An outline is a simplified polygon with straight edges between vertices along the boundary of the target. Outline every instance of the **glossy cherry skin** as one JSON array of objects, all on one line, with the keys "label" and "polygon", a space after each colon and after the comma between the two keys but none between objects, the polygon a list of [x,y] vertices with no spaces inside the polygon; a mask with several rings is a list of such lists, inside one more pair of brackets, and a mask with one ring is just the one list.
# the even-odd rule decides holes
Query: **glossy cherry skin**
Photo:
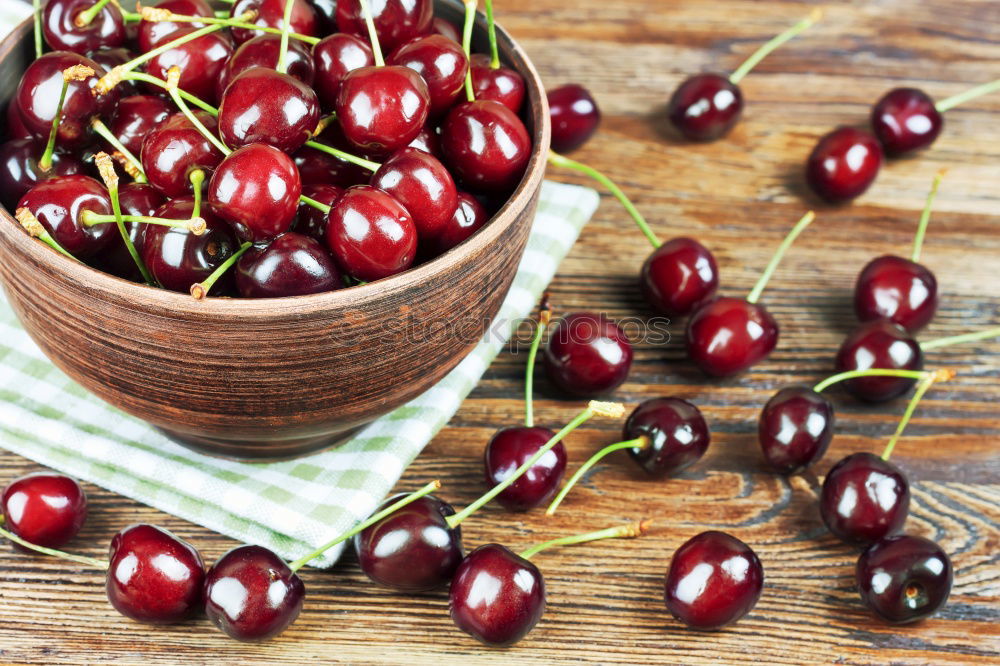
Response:
[{"label": "glossy cherry skin", "polygon": [[82,223],[82,214],[87,210],[102,214],[112,214],[111,202],[107,191],[102,184],[88,176],[78,174],[51,178],[40,183],[27,192],[18,203],[17,208],[27,207],[52,236],[67,252],[79,258],[92,256],[108,244],[112,233],[118,233],[114,224],[102,224],[88,227]]},{"label": "glossy cherry skin", "polygon": [[456,571],[449,590],[449,609],[452,620],[460,629],[487,645],[498,647],[510,646],[525,637],[538,622],[545,610],[546,595],[544,578],[536,566],[505,547],[497,544],[486,544],[475,549],[462,562]]},{"label": "glossy cherry skin", "polygon": [[455,211],[446,223],[432,238],[420,238],[420,248],[422,256],[432,258],[440,255],[455,247],[471,236],[489,221],[489,213],[479,200],[466,192],[458,191],[457,196],[457,206]]},{"label": "glossy cherry skin", "polygon": [[[336,185],[342,187],[349,187],[353,185],[367,184],[373,172],[308,146],[304,146],[294,153],[293,160],[298,168],[303,186],[310,185]],[[333,143],[325,139],[326,132],[322,143],[329,144]]]},{"label": "glossy cherry skin", "polygon": [[[281,29],[284,23],[283,17],[286,0],[238,0],[231,6],[230,17],[237,17],[251,10],[257,11],[257,18],[252,22],[255,26]],[[292,31],[299,34],[310,36],[317,36],[319,28],[319,19],[309,0],[294,0],[290,21]],[[233,28],[231,32],[236,42],[241,44],[259,35],[259,32],[243,28]]]},{"label": "glossy cherry skin", "polygon": [[221,630],[234,639],[246,642],[264,641],[277,636],[293,623],[301,611],[305,597],[305,587],[301,580],[280,557],[271,551],[259,546],[241,546],[228,551],[209,569],[205,577],[204,594],[206,615]]},{"label": "glossy cherry skin", "polygon": [[425,126],[413,141],[407,147],[416,148],[432,155],[440,160],[443,159],[440,148],[440,139],[435,129],[429,126]]},{"label": "glossy cherry skin", "polygon": [[[179,36],[178,30],[191,28],[198,29],[206,27],[208,24],[197,22],[149,21],[143,20],[139,22],[137,34],[137,43],[141,52],[146,53],[163,44]],[[177,15],[209,17],[214,16],[214,12],[210,4],[204,0],[162,0],[152,5],[153,7],[167,10]]]},{"label": "glossy cherry skin", "polygon": [[[192,187],[189,178],[191,172],[197,169],[203,169],[209,177],[216,166],[222,162],[223,156],[190,122],[182,113],[175,113],[167,118],[159,127],[149,132],[143,140],[140,159],[148,181],[168,197],[178,197],[191,191]],[[194,111],[195,115],[210,132],[217,132],[216,118],[203,111]]]},{"label": "glossy cherry skin", "polygon": [[629,456],[644,470],[653,477],[662,478],[685,469],[703,457],[710,443],[710,432],[703,416],[698,408],[690,402],[681,399],[667,397],[644,401],[630,414],[623,429],[623,439],[627,440],[645,436],[649,441],[649,446],[626,449]]},{"label": "glossy cherry skin", "polygon": [[168,531],[148,524],[136,524],[122,530],[113,537],[109,550],[109,567],[106,582],[106,590],[109,601],[119,613],[136,621],[152,624],[168,624],[180,622],[193,616],[201,610],[204,579],[204,565],[198,550]]},{"label": "glossy cherry skin", "polygon": [[871,117],[872,129],[887,155],[898,156],[927,147],[937,139],[943,127],[943,116],[936,108],[933,100],[921,90],[912,88],[896,88],[885,94],[873,107]]},{"label": "glossy cherry skin", "polygon": [[526,87],[523,77],[516,71],[502,65],[494,70],[490,65],[491,61],[490,56],[485,54],[473,54],[470,59],[470,64],[473,82],[474,93],[476,100],[493,101],[502,104],[516,114],[520,112],[526,93]]},{"label": "glossy cherry skin", "polygon": [[[257,67],[275,70],[279,57],[281,36],[273,34],[262,34],[240,45],[226,64],[217,82],[216,92],[218,99],[223,99],[224,92],[233,79],[247,70]],[[308,86],[313,85],[315,74],[313,56],[304,42],[294,39],[289,39],[286,57],[287,74]]]},{"label": "glossy cherry skin", "polygon": [[708,531],[691,538],[674,553],[665,580],[665,600],[668,611],[677,619],[692,628],[706,630],[718,629],[741,619],[755,606],[761,594],[764,578],[764,572],[760,560],[752,549],[740,540],[728,534],[716,531]]},{"label": "glossy cherry skin", "polygon": [[[313,238],[321,242],[326,247],[327,214],[303,202],[300,202],[296,221],[291,229],[296,232]],[[344,189],[335,185],[313,184],[304,185],[302,195],[320,203],[330,206],[340,197]]]},{"label": "glossy cherry skin", "polygon": [[669,316],[681,316],[689,314],[713,299],[719,285],[719,272],[713,254],[696,240],[685,237],[678,237],[665,242],[653,251],[644,262],[640,275],[640,288],[645,300],[654,311]]},{"label": "glossy cherry skin", "polygon": [[[198,98],[211,103],[216,101],[217,83],[227,63],[233,54],[233,45],[227,36],[219,33],[210,33],[165,51],[146,62],[146,71],[152,76],[166,80],[170,69],[175,66],[180,69],[179,88]],[[184,27],[169,36],[169,41],[195,31],[194,27]]]},{"label": "glossy cherry skin", "polygon": [[[530,459],[555,433],[547,428],[516,426],[499,429],[488,442],[484,454],[484,472],[487,486],[492,488],[509,478],[519,467]],[[567,458],[565,448],[561,442],[547,452],[520,477],[497,496],[496,500],[507,509],[515,511],[525,511],[546,503],[554,496],[565,473]]]},{"label": "glossy cherry skin", "polygon": [[846,202],[862,194],[874,182],[883,161],[882,149],[874,135],[867,131],[850,127],[840,127],[821,138],[809,156],[806,167],[806,179],[813,193],[831,203]]},{"label": "glossy cherry skin", "polygon": [[706,374],[719,377],[732,375],[744,371],[768,356],[777,344],[779,333],[778,324],[763,306],[750,303],[743,299],[721,297],[699,308],[687,322],[686,347],[689,358]]},{"label": "glossy cherry skin", "polygon": [[461,43],[461,33],[458,27],[445,19],[438,17],[434,17],[432,24],[432,32],[446,37],[457,43]]},{"label": "glossy cherry skin", "polygon": [[824,480],[820,498],[820,514],[828,529],[836,536],[845,542],[862,545],[871,543],[896,533],[901,529],[908,514],[910,499],[910,489],[905,474],[894,465],[870,453],[855,453],[843,459],[831,468]]},{"label": "glossy cherry skin", "polygon": [[632,346],[622,329],[614,322],[602,315],[589,312],[570,313],[560,319],[551,330],[549,341],[544,349],[543,358],[548,378],[559,388],[569,394],[582,397],[596,397],[610,392],[622,384],[628,375],[633,357]]},{"label": "glossy cherry skin", "polygon": [[938,303],[937,281],[933,273],[922,265],[911,260],[891,255],[884,255],[869,262],[860,273],[855,286],[854,305],[857,317],[862,322],[880,318],[885,318],[901,326],[909,332],[914,333],[927,325],[934,317]]},{"label": "glossy cherry skin", "polygon": [[[374,582],[398,590],[409,592],[426,591],[440,587],[452,579],[453,574],[463,559],[463,552],[460,527],[451,529],[444,520],[456,511],[444,501],[428,495],[413,502],[376,523],[355,536],[353,541],[361,570]],[[406,496],[400,494],[385,500],[378,510],[382,510]]]},{"label": "glossy cherry skin", "polygon": [[45,150],[45,142],[39,139],[29,138],[22,138],[8,141],[0,145],[0,202],[11,211],[15,210],[17,202],[34,186],[50,177],[77,174],[84,171],[84,166],[77,158],[57,150],[53,155],[51,168],[44,172],[39,169],[38,162]]},{"label": "glossy cherry skin", "polygon": [[331,110],[335,108],[342,82],[349,72],[365,67],[371,67],[375,64],[372,50],[369,44],[358,37],[345,33],[335,33],[325,37],[313,47],[312,55],[315,71],[314,87],[324,109]]},{"label": "glossy cherry skin", "polygon": [[236,268],[236,283],[239,294],[245,298],[274,298],[296,296],[330,291],[343,287],[341,276],[327,249],[316,239],[292,231],[277,237],[266,246],[252,248],[239,259]]},{"label": "glossy cherry skin", "polygon": [[[387,54],[407,41],[430,32],[433,18],[433,4],[431,0],[384,0],[377,2],[369,2],[372,16],[381,47]],[[368,40],[368,33],[360,0],[338,0],[336,12],[337,25],[340,31]]]},{"label": "glossy cherry skin", "polygon": [[380,67],[363,67],[349,72],[342,81],[335,107],[339,124],[347,140],[356,148],[367,153],[385,154],[407,146],[420,132],[428,116],[430,96],[427,86],[419,74],[407,67],[384,66]]},{"label": "glossy cherry skin", "polygon": [[449,113],[442,127],[441,136],[441,147],[446,162],[461,182],[471,189],[486,192],[507,192],[513,189],[521,179],[529,160],[532,146],[530,137],[522,121],[509,109],[500,103],[491,101],[476,101],[459,103]]},{"label": "glossy cherry skin", "polygon": [[342,271],[358,280],[369,282],[393,275],[410,267],[415,259],[417,240],[416,228],[406,208],[391,196],[376,188],[362,185],[349,188],[334,204],[329,214],[326,236],[327,243]]},{"label": "glossy cherry skin", "polygon": [[[923,369],[923,354],[919,344],[900,326],[887,320],[880,319],[863,323],[843,341],[836,358],[836,371],[864,370],[872,368],[890,369],[919,370]],[[843,382],[844,387],[856,397],[873,402],[887,401],[902,395],[912,387],[917,380],[901,377],[871,376],[850,379]]]},{"label": "glossy cherry skin", "polygon": [[743,109],[743,96],[738,86],[730,82],[728,78],[717,74],[708,73],[693,76],[684,81],[674,92],[668,104],[667,113],[672,124],[687,139],[695,141],[709,141],[714,140],[728,133],[737,122]]},{"label": "glossy cherry skin", "polygon": [[558,153],[567,153],[577,149],[587,142],[596,131],[601,121],[601,114],[596,102],[586,88],[577,84],[567,84],[547,92],[552,129],[551,148]]},{"label": "glossy cherry skin", "polygon": [[[108,243],[90,262],[95,267],[122,278],[137,282],[142,280],[142,276],[116,227]],[[152,216],[166,202],[163,196],[154,186],[132,182],[122,185],[119,190],[119,202],[123,215]],[[133,222],[125,222],[130,239],[141,257],[146,225]]]},{"label": "glossy cherry skin", "polygon": [[428,87],[430,98],[430,116],[435,117],[440,116],[452,106],[462,90],[469,67],[469,62],[459,44],[441,35],[432,34],[428,36],[407,42],[394,51],[388,59],[389,64],[408,67],[421,75]]},{"label": "glossy cherry skin", "polygon": [[314,90],[292,76],[262,67],[255,67],[236,76],[225,91],[219,110],[218,125],[221,138],[227,146],[235,148],[255,143],[267,144],[281,151],[291,153],[304,144],[316,129],[320,115],[319,101]]},{"label": "glossy cherry skin", "polygon": [[781,388],[767,403],[760,414],[758,422],[758,440],[765,460],[776,471],[782,474],[793,474],[811,465],[824,455],[832,438],[835,421],[834,406],[822,394],[803,386]]},{"label": "glossy cherry skin", "polygon": [[393,153],[373,175],[370,184],[388,193],[409,211],[420,239],[437,236],[452,218],[458,205],[457,189],[449,172],[437,158],[419,149],[407,147]]},{"label": "glossy cherry skin", "polygon": [[[120,100],[114,116],[108,126],[113,135],[131,152],[137,157],[141,155],[142,143],[146,136],[155,129],[161,126],[174,110],[171,104],[161,97],[150,95],[135,95],[126,97]],[[114,150],[108,143],[105,149]]]},{"label": "glossy cherry skin", "polygon": [[908,535],[897,535],[885,538],[873,544],[861,554],[856,567],[856,579],[862,602],[879,617],[889,623],[900,624],[918,621],[932,615],[944,605],[950,593],[953,580],[953,568],[949,557],[939,545],[925,538]]},{"label": "glossy cherry skin", "polygon": [[45,6],[42,15],[42,28],[46,43],[54,50],[72,51],[81,54],[101,48],[114,48],[123,45],[126,40],[125,24],[120,10],[112,4],[105,5],[88,25],[81,27],[75,24],[76,17],[95,3],[91,0],[49,0]]},{"label": "glossy cherry skin", "polygon": [[78,534],[87,517],[87,501],[85,493],[77,481],[67,476],[52,472],[37,472],[16,478],[7,485],[0,496],[0,514],[5,518],[4,527],[24,540],[36,545],[52,548],[61,548]]}]

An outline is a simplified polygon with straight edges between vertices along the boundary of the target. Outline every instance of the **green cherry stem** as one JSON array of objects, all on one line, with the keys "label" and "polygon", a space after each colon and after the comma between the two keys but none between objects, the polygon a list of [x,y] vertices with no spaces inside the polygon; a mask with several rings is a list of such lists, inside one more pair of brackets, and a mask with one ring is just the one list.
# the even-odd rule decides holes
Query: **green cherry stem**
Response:
[{"label": "green cherry stem", "polygon": [[360,0],[361,5],[373,53],[374,61],[376,66],[384,66],[385,63],[371,11],[370,0]]},{"label": "green cherry stem", "polygon": [[648,520],[644,520],[622,526],[616,527],[555,539],[540,543],[523,551],[518,555],[527,560],[544,550],[554,547],[572,545],[613,538],[634,538],[642,536],[647,530],[652,521]]},{"label": "green cherry stem", "polygon": [[957,95],[947,98],[935,104],[935,109],[942,113],[973,99],[980,96],[1000,90],[1000,79],[995,80],[975,87]]},{"label": "green cherry stem", "polygon": [[305,141],[305,145],[338,158],[342,160],[362,167],[373,172],[378,170],[382,164],[355,156],[335,148],[312,140]]},{"label": "green cherry stem", "polygon": [[[124,244],[146,283],[151,286],[157,284],[135,247],[128,230],[125,225],[125,220],[121,211],[119,195],[119,180],[112,159],[105,152],[98,152],[94,160],[100,175],[108,190],[113,212],[113,219],[116,224]],[[93,211],[84,211],[84,216]]]},{"label": "green cherry stem", "polygon": [[15,218],[25,231],[31,236],[38,239],[60,253],[78,262],[79,260],[62,247],[51,235],[28,208],[22,207],[15,210]]},{"label": "green cherry stem", "polygon": [[206,176],[204,170],[199,168],[192,171],[189,175],[189,180],[193,189],[193,206],[191,219],[200,217],[203,192],[203,186]]},{"label": "green cherry stem", "polygon": [[592,167],[558,154],[550,150],[548,158],[549,163],[555,166],[574,170],[584,174],[600,183],[609,190],[627,211],[641,231],[656,249],[662,244],[651,229],[643,216],[619,187],[609,178]]},{"label": "green cherry stem", "polygon": [[41,25],[41,0],[33,0],[33,23],[34,43],[35,55],[36,59],[41,57],[43,53],[42,26]]},{"label": "green cherry stem", "polygon": [[870,368],[870,369],[846,371],[828,377],[816,384],[813,388],[814,392],[819,393],[833,385],[841,382],[856,378],[874,376],[900,377],[921,380],[934,373],[927,371],[886,369]]},{"label": "green cherry stem", "polygon": [[76,28],[85,28],[94,20],[101,11],[111,0],[98,0],[93,5],[77,14],[73,21]]},{"label": "green cherry stem", "polygon": [[279,73],[286,74],[288,68],[287,55],[289,36],[291,29],[291,16],[293,7],[295,0],[286,0],[285,3],[281,29],[281,34],[279,52],[276,69]]},{"label": "green cherry stem", "polygon": [[914,238],[911,260],[915,263],[919,261],[922,247],[930,217],[933,204],[941,182],[947,170],[942,169],[936,173],[929,192],[918,224],[918,228]]},{"label": "green cherry stem", "polygon": [[329,214],[331,207],[327,205],[308,197],[303,195],[299,197],[301,202],[323,212],[325,214]]},{"label": "green cherry stem", "polygon": [[102,138],[115,149],[128,164],[125,169],[136,183],[144,183],[148,182],[139,159],[130,151],[124,145],[99,118],[95,116],[91,121],[91,125],[94,132]]},{"label": "green cherry stem", "polygon": [[203,300],[217,281],[235,264],[244,253],[252,247],[252,242],[244,242],[237,251],[216,268],[204,281],[195,284],[190,287],[190,294],[197,300]]},{"label": "green cherry stem", "polygon": [[613,403],[594,401],[590,401],[587,407],[543,445],[538,451],[502,482],[494,487],[475,501],[459,512],[446,518],[447,525],[453,529],[457,527],[468,517],[503,491],[517,480],[552,448],[574,430],[595,415],[600,415],[612,418],[620,418],[624,413],[624,406],[619,403]]},{"label": "green cherry stem", "polygon": [[540,306],[539,319],[536,330],[529,349],[525,374],[525,425],[530,428],[534,426],[533,405],[533,383],[535,362],[540,343],[551,318],[551,311],[548,301],[547,293],[543,298]]},{"label": "green cherry stem", "polygon": [[[141,82],[156,86],[165,90],[169,87],[167,81],[147,74],[142,72],[130,72],[122,76],[122,81],[134,81]],[[180,97],[190,104],[194,105],[213,116],[218,116],[218,110],[214,107],[185,91],[181,89],[177,89]]]},{"label": "green cherry stem", "polygon": [[217,149],[225,156],[231,155],[232,151],[224,143],[211,132],[204,125],[191,110],[179,93],[178,87],[180,74],[180,67],[174,66],[168,70],[167,81],[167,91],[174,103],[187,118],[192,125]]},{"label": "green cherry stem", "polygon": [[925,351],[938,348],[964,343],[988,339],[996,337],[1000,337],[1000,327],[988,329],[982,331],[947,337],[931,340],[920,344],[921,349]]},{"label": "green cherry stem", "polygon": [[[162,9],[163,13],[155,14],[154,22],[161,21],[214,24],[232,28],[237,28],[279,35],[284,34],[282,29],[261,26],[234,18],[220,17],[207,17],[175,14]],[[321,40],[316,37],[289,31],[288,37],[314,46]],[[245,18],[252,16],[252,12],[247,12],[240,17]],[[143,14],[148,14],[145,9],[151,9],[160,12],[158,8],[145,8]]]},{"label": "green cherry stem", "polygon": [[84,65],[75,65],[63,71],[63,82],[52,122],[45,149],[41,157],[38,161],[38,167],[43,173],[51,169],[53,156],[60,122],[69,85],[72,81],[81,81],[95,75],[95,71]]},{"label": "green cherry stem", "polygon": [[545,515],[549,516],[554,515],[558,507],[569,492],[588,470],[604,457],[616,451],[634,448],[645,449],[651,445],[648,436],[642,435],[633,439],[618,442],[602,448],[583,464],[566,483],[546,510]]},{"label": "green cherry stem", "polygon": [[413,502],[441,488],[441,482],[436,480],[408,495],[384,509],[372,515],[364,521],[359,523],[351,529],[325,544],[316,550],[288,564],[292,572],[296,572],[302,567],[331,548],[343,542]]},{"label": "green cherry stem", "polygon": [[[0,535],[15,543],[16,543],[27,549],[40,553],[94,567],[104,571],[108,570],[109,566],[108,562],[84,556],[64,552],[35,544],[25,540],[7,529],[0,527]],[[0,514],[0,525],[4,525],[4,517]]]},{"label": "green cherry stem", "polygon": [[[462,47],[467,59],[471,59],[471,42],[477,5],[477,0],[463,0],[465,9],[462,37]],[[470,66],[465,79],[465,88],[467,101],[471,102],[475,101],[475,96]]]},{"label": "green cherry stem", "polygon": [[729,80],[733,85],[737,84],[758,64],[772,52],[810,27],[822,18],[822,11],[817,7],[804,19],[800,21],[787,30],[773,38],[760,47],[748,58],[730,75]]},{"label": "green cherry stem", "polygon": [[485,5],[488,28],[488,34],[491,58],[490,65],[491,70],[500,68],[500,61],[497,42],[496,31],[493,12],[493,4],[492,0],[485,0]]},{"label": "green cherry stem", "polygon": [[940,371],[927,374],[929,375],[920,381],[913,396],[909,402],[899,423],[896,430],[888,442],[881,456],[884,461],[888,461],[893,451],[898,440],[902,434],[910,420],[916,408],[923,396],[936,381],[946,381],[954,376],[954,372],[948,371]]},{"label": "green cherry stem", "polygon": [[777,268],[787,250],[810,223],[815,219],[814,211],[808,211],[796,224],[783,240],[776,252],[746,299],[749,304],[756,304],[763,292],[769,280]]},{"label": "green cherry stem", "polygon": [[[127,222],[174,228],[186,230],[195,235],[203,235],[207,229],[207,223],[203,218],[199,217],[187,219],[174,219],[135,215],[121,215],[121,222]],[[84,211],[81,215],[81,221],[84,226],[91,227],[106,224],[115,223],[119,221],[116,216],[97,213],[93,211]]]}]

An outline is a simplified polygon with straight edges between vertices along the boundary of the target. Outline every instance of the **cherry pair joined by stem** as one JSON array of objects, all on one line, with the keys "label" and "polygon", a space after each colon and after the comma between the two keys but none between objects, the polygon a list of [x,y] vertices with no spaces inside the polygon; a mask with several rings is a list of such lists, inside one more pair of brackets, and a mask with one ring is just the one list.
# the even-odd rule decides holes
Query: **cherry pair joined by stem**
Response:
[{"label": "cherry pair joined by stem", "polygon": [[87,518],[87,498],[80,484],[70,477],[52,472],[37,472],[16,478],[7,485],[0,494],[0,513],[8,529],[22,539],[37,545],[52,548],[59,548],[73,539],[79,532]]},{"label": "cherry pair joined by stem", "polygon": [[[115,4],[106,4],[100,5],[93,0],[48,0],[42,14],[42,28],[46,43],[54,50],[71,51],[82,54],[102,48],[115,48],[123,45],[126,40],[125,23],[121,12]],[[97,12],[92,11],[96,6]]]}]

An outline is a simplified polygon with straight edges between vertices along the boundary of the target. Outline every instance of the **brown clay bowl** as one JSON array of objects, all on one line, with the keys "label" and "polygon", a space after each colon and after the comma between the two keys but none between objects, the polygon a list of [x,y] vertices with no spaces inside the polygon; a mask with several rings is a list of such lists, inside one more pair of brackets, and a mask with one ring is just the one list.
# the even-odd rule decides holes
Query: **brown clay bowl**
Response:
[{"label": "brown clay bowl", "polygon": [[[67,259],[26,234],[6,210],[0,209],[0,280],[21,323],[46,355],[64,372],[105,401],[162,429],[181,442],[213,454],[238,458],[284,458],[303,454],[331,445],[428,389],[459,363],[482,337],[509,289],[528,236],[542,182],[550,136],[548,109],[542,85],[529,59],[504,30],[497,30],[503,60],[523,74],[527,87],[526,123],[534,143],[534,151],[523,181],[492,221],[473,237],[441,257],[399,275],[373,283],[329,293],[282,299],[207,299],[199,302],[187,295],[130,283]],[[23,23],[0,44],[0,109],[11,97],[32,55],[30,22]],[[438,15],[461,25],[462,7],[460,0],[437,0]],[[487,49],[485,20],[480,15],[476,28],[476,51]]]}]

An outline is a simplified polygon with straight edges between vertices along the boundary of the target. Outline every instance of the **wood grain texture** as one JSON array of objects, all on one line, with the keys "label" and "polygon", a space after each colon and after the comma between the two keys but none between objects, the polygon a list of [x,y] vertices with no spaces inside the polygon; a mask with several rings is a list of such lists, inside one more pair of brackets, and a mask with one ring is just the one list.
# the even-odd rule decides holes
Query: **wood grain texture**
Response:
[{"label": "wood grain texture", "polygon": [[[856,273],[873,255],[906,252],[933,173],[948,166],[922,257],[941,283],[942,308],[922,339],[955,334],[999,324],[1000,93],[947,113],[943,135],[928,152],[888,164],[871,190],[851,207],[818,209],[819,219],[795,244],[763,297],[782,326],[782,338],[772,358],[734,380],[706,381],[682,356],[683,321],[672,324],[668,345],[639,344],[631,378],[616,394],[630,405],[661,394],[683,397],[701,406],[714,434],[707,457],[678,478],[651,484],[619,456],[598,465],[552,519],[489,507],[463,526],[467,547],[494,540],[519,549],[540,540],[648,516],[658,522],[644,539],[594,544],[541,554],[535,560],[548,579],[549,608],[536,630],[507,652],[484,649],[452,627],[444,591],[410,598],[372,586],[348,557],[331,572],[306,571],[307,606],[293,628],[273,643],[251,647],[230,642],[203,621],[153,630],[126,622],[106,604],[99,575],[0,548],[0,662],[239,663],[622,663],[996,663],[1000,649],[1000,540],[1000,344],[994,341],[930,352],[927,366],[951,366],[960,376],[931,390],[893,456],[914,484],[914,503],[906,530],[938,540],[952,556],[957,574],[951,600],[937,617],[912,626],[889,627],[873,619],[859,604],[852,577],[857,552],[826,534],[815,506],[818,485],[831,464],[852,451],[880,451],[903,409],[903,402],[866,407],[833,390],[839,428],[827,456],[809,474],[784,480],[763,469],[755,437],[757,412],[778,387],[828,375],[837,344],[854,323],[850,295]],[[1000,4],[984,0],[829,3],[824,21],[768,59],[742,83],[747,115],[730,137],[709,145],[683,145],[662,127],[662,110],[672,89],[690,72],[733,69],[757,44],[808,12],[808,4],[781,1],[502,0],[499,17],[530,54],[549,86],[576,80],[593,90],[606,115],[601,133],[578,154],[625,186],[661,235],[694,234],[716,253],[727,295],[747,292],[780,238],[808,205],[800,172],[815,139],[838,124],[863,123],[873,100],[895,85],[917,85],[939,99],[1000,75]],[[709,527],[727,530],[755,547],[767,571],[764,593],[754,612],[732,628],[708,634],[685,630],[669,617],[662,604],[662,580],[670,555],[685,539]],[[441,477],[445,497],[462,506],[482,492],[481,450],[495,428],[519,421],[523,354],[501,354],[472,396],[401,481],[401,490]],[[620,208],[607,198],[552,284],[552,302],[563,312],[589,308],[617,317],[649,317],[635,286],[635,274],[649,247]],[[98,556],[115,530],[133,521],[154,521],[193,541],[210,561],[235,544],[198,527],[89,486],[93,514],[75,549]],[[566,441],[572,466],[617,436],[620,424],[594,419]],[[541,425],[557,425],[574,416],[580,405],[559,398],[539,373],[536,413]],[[37,468],[19,457],[3,455],[5,478]],[[567,173],[549,176],[581,183]]]}]

